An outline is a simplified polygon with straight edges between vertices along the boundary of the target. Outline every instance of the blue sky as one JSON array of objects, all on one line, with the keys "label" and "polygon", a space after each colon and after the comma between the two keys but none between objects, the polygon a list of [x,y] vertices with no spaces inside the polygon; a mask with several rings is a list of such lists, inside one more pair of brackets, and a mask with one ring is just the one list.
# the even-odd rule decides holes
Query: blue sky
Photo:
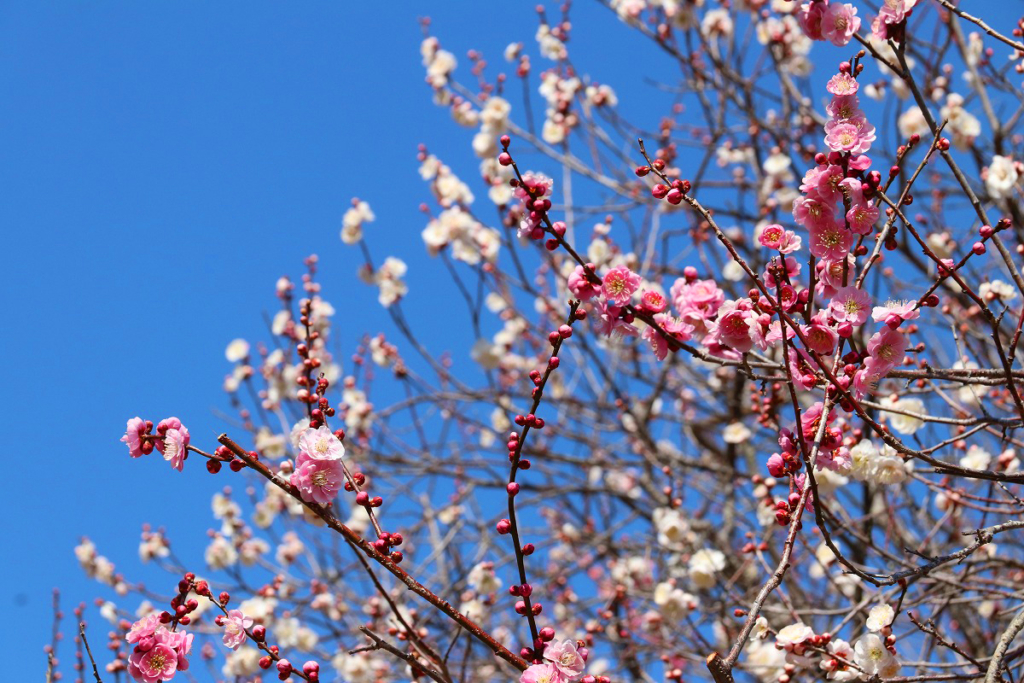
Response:
[{"label": "blue sky", "polygon": [[[127,417],[180,415],[190,427],[196,445],[210,445],[225,425],[214,412],[227,406],[220,384],[228,369],[222,349],[236,335],[256,339],[262,331],[261,312],[274,309],[273,284],[281,274],[300,275],[302,257],[318,252],[326,294],[347,321],[339,340],[350,347],[363,332],[388,329],[374,291],[355,280],[358,255],[338,241],[341,215],[354,195],[370,201],[379,217],[369,232],[379,258],[384,244],[410,264],[410,319],[427,322],[438,308],[424,290],[448,278],[441,263],[428,259],[419,236],[425,220],[416,207],[430,195],[417,173],[416,144],[424,142],[469,181],[477,165],[469,146],[473,131],[457,127],[445,111],[432,106],[419,58],[419,7],[392,3],[384,13],[372,3],[7,3],[0,19],[0,127],[4,133],[0,217],[5,242],[0,259],[5,318],[0,428],[12,478],[3,499],[4,562],[0,563],[0,628],[6,651],[20,653],[5,665],[9,677],[39,680],[45,667],[42,647],[50,639],[50,590],[61,586],[66,608],[106,592],[83,577],[71,550],[84,533],[129,576],[158,586],[167,579],[136,557],[142,522],[166,525],[178,556],[200,562],[209,520],[209,494],[227,482],[195,467],[177,476],[159,459],[130,462],[119,439]],[[512,40],[531,42],[536,26],[533,4],[490,6],[467,0],[431,6],[435,32],[464,65],[467,48],[482,48],[495,68],[506,68],[499,52]],[[576,14],[575,56],[602,65],[602,82],[627,75],[623,61],[607,59],[606,37],[613,31],[617,51],[638,43],[609,12],[592,6]],[[436,350],[469,346],[434,325],[424,342]],[[644,76],[665,65],[656,54]],[[94,609],[95,640],[105,632]],[[70,640],[63,649],[64,663],[72,664]],[[628,80],[643,88],[634,69]]]}]

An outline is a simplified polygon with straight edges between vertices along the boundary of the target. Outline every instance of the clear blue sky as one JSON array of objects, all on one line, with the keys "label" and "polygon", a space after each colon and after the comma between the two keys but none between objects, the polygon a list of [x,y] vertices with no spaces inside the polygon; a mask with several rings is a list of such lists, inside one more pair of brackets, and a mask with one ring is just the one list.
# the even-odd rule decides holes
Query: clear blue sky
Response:
[{"label": "clear blue sky", "polygon": [[[190,427],[195,444],[209,445],[225,426],[213,412],[228,405],[221,391],[225,344],[237,335],[257,339],[262,331],[261,312],[274,309],[273,283],[280,274],[300,275],[303,256],[320,253],[325,292],[346,322],[339,340],[350,348],[360,334],[388,328],[373,290],[356,281],[357,254],[339,242],[340,218],[353,195],[370,201],[379,218],[368,232],[380,258],[387,249],[410,263],[408,317],[426,322],[439,310],[425,290],[448,278],[441,263],[428,259],[419,236],[425,221],[416,207],[430,195],[417,173],[416,144],[423,141],[469,182],[478,164],[469,147],[473,131],[455,126],[447,112],[433,106],[420,61],[418,15],[429,10],[402,3],[281,3],[7,2],[0,16],[0,129],[3,137],[0,188],[3,383],[0,392],[0,433],[8,467],[0,574],[0,632],[6,653],[5,678],[41,681],[50,626],[50,590],[60,585],[66,606],[109,594],[82,575],[71,549],[84,533],[132,579],[166,583],[166,576],[139,563],[136,544],[143,521],[166,525],[178,556],[201,564],[212,491],[227,482],[194,466],[179,476],[158,459],[131,462],[118,440],[127,417],[180,415]],[[429,7],[436,33],[464,66],[466,49],[481,47],[495,68],[507,69],[499,53],[510,41],[532,42],[537,23],[532,4],[445,1]],[[643,42],[597,5],[581,5],[575,15],[574,56],[579,66],[601,65],[600,79],[623,93],[652,91],[640,81],[668,65],[647,45],[645,66],[625,58]],[[464,348],[470,344],[427,324],[432,349]],[[97,642],[106,630],[92,609]],[[61,658],[72,663],[70,639]]]}]

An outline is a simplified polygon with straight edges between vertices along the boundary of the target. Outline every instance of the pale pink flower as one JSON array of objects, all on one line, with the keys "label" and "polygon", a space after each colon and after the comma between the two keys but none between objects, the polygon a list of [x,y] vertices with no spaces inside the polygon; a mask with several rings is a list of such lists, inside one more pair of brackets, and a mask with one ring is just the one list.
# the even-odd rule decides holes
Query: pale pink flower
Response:
[{"label": "pale pink flower", "polygon": [[600,300],[598,306],[598,321],[594,322],[595,328],[598,332],[608,336],[636,336],[638,332],[637,328],[631,324],[632,319],[628,320],[623,319],[624,312],[622,308],[613,305],[606,300]]},{"label": "pale pink flower", "polygon": [[544,211],[535,210],[535,203],[539,200],[544,202],[543,197],[550,193],[552,185],[552,180],[543,174],[527,172],[523,176],[523,182],[516,187],[514,195],[524,202],[526,212],[520,224],[518,231],[518,237],[529,237],[533,239],[540,239],[544,234],[542,227]]},{"label": "pale pink flower", "polygon": [[342,443],[327,426],[321,425],[315,429],[305,429],[299,438],[299,450],[313,460],[341,460],[345,454],[345,448]]},{"label": "pale pink flower", "polygon": [[[852,155],[862,155],[868,151],[876,138],[875,128],[858,109],[848,118],[829,120],[824,127],[826,133],[825,144],[835,151],[848,152]],[[865,162],[869,165],[871,160],[857,159],[857,165],[866,169]]]},{"label": "pale pink flower", "polygon": [[908,343],[906,337],[898,331],[887,326],[870,338],[867,346],[869,355],[874,358],[877,365],[877,374],[885,373],[903,360]]},{"label": "pale pink flower", "polygon": [[802,4],[796,14],[796,17],[801,28],[808,37],[813,40],[823,40],[822,27],[823,16],[827,2],[810,1]]},{"label": "pale pink flower", "polygon": [[884,0],[878,15],[872,23],[872,31],[875,36],[883,40],[887,40],[890,36],[889,31],[892,26],[902,23],[916,4],[918,0]]},{"label": "pale pink flower", "polygon": [[688,314],[694,314],[697,319],[705,320],[715,315],[725,300],[725,295],[713,280],[696,280],[689,282],[679,277],[670,289],[670,294],[673,304],[680,316],[690,322]]},{"label": "pale pink flower", "polygon": [[641,277],[624,266],[619,266],[608,271],[603,277],[602,292],[606,298],[621,307],[629,303],[633,294],[638,288],[642,281]]},{"label": "pale pink flower", "polygon": [[[783,327],[781,321],[775,319],[769,326],[764,338],[768,345],[773,345],[782,339],[782,331]],[[787,340],[788,339],[792,339],[797,334],[790,324],[785,326]]]},{"label": "pale pink flower", "polygon": [[854,124],[843,122],[831,127],[828,131],[824,140],[825,144],[833,151],[846,152],[850,152],[855,150],[862,144],[859,129]]},{"label": "pale pink flower", "polygon": [[164,628],[159,630],[156,635],[157,642],[169,645],[176,651],[178,659],[177,664],[177,670],[182,671],[187,670],[189,667],[187,656],[190,651],[194,638],[194,634],[181,631],[172,632]]},{"label": "pale pink flower", "polygon": [[880,215],[880,211],[877,207],[865,202],[861,203],[854,203],[846,214],[846,219],[852,230],[858,234],[866,235],[871,233]]},{"label": "pale pink flower", "polygon": [[794,346],[790,346],[787,360],[793,377],[794,383],[806,390],[812,389],[817,383],[817,377],[815,373],[820,369],[818,365],[803,348],[798,348]]},{"label": "pale pink flower", "polygon": [[844,263],[848,263],[848,272],[853,272],[853,255],[848,255],[845,261],[841,259],[833,260],[824,259],[816,264],[816,270],[818,281],[815,292],[824,299],[829,299],[835,296],[839,288],[844,287]]},{"label": "pale pink flower", "polygon": [[296,461],[296,468],[290,479],[290,483],[298,489],[304,501],[326,504],[332,501],[344,484],[343,466],[341,460],[315,460],[302,451]]},{"label": "pale pink flower", "polygon": [[912,320],[918,318],[920,314],[915,301],[901,301],[891,300],[882,306],[877,306],[872,309],[872,319],[876,322],[885,322],[891,314],[898,316],[904,321]]},{"label": "pale pink flower", "polygon": [[566,679],[561,672],[552,664],[535,664],[530,666],[521,674],[520,683],[565,683]]},{"label": "pale pink flower", "polygon": [[[824,407],[823,402],[819,401],[814,403],[811,407],[805,409],[801,415],[801,428],[804,438],[812,442],[817,437],[817,433],[821,425],[822,417],[824,413]],[[826,425],[832,423],[836,416],[835,411],[830,411],[826,421]]]},{"label": "pale pink flower", "polygon": [[[785,257],[783,261],[788,282],[794,282],[801,270],[802,266],[794,257]],[[780,284],[776,281],[775,271],[778,266],[778,260],[773,258],[772,267],[766,269],[764,276],[764,280],[766,287],[774,289]]]},{"label": "pale pink flower", "polygon": [[840,447],[829,451],[819,450],[815,463],[817,467],[840,473],[848,472],[852,464],[852,457],[848,448],[844,447]]},{"label": "pale pink flower", "polygon": [[842,261],[850,252],[853,241],[853,233],[842,225],[833,222],[829,224],[820,225],[810,228],[810,244],[809,249],[811,254],[819,258],[831,261]]},{"label": "pale pink flower", "polygon": [[641,293],[641,305],[644,310],[653,313],[662,313],[668,307],[668,303],[664,295],[657,291],[651,290],[646,290]]},{"label": "pale pink flower", "polygon": [[[597,288],[591,283],[587,277],[583,266],[577,265],[573,272],[569,276],[567,282],[568,288],[576,298],[582,301],[587,301],[594,297],[598,292]],[[593,263],[588,263],[591,272],[595,272],[596,267]]]},{"label": "pale pink flower", "polygon": [[783,254],[789,254],[800,250],[802,243],[802,238],[790,230],[786,230],[782,244],[779,248],[779,252]]},{"label": "pale pink flower", "polygon": [[811,320],[811,324],[803,327],[803,334],[806,340],[807,348],[816,353],[823,355],[831,354],[838,339],[838,333],[832,328],[827,325],[824,319],[824,310]]},{"label": "pale pink flower", "polygon": [[[871,159],[865,154],[855,154],[850,156],[847,162],[847,167],[851,170],[857,170],[864,171],[871,167]],[[870,130],[864,133],[864,137],[870,143],[876,139],[874,127],[870,125]],[[854,119],[855,122],[860,119]],[[866,123],[866,119],[863,121]]]},{"label": "pale pink flower", "polygon": [[132,624],[130,629],[126,635],[126,641],[131,644],[138,642],[143,639],[153,636],[156,631],[160,626],[159,615],[155,613],[151,613],[145,617],[141,618]]},{"label": "pale pink flower", "polygon": [[[158,683],[171,680],[177,672],[187,670],[190,666],[187,658],[194,637],[192,633],[172,632],[161,626],[150,634],[137,638],[137,644],[128,661],[128,672],[137,681],[144,683]],[[148,631],[148,624],[140,628],[139,633]]]},{"label": "pale pink flower", "polygon": [[836,95],[826,107],[826,112],[837,121],[852,119],[865,116],[859,107],[859,99],[854,95]]},{"label": "pale pink flower", "polygon": [[848,322],[854,325],[862,325],[867,319],[871,301],[870,295],[866,292],[853,286],[847,286],[838,290],[829,305],[829,311],[834,319],[840,322]]},{"label": "pale pink flower", "polygon": [[[667,314],[656,314],[654,319],[665,333],[680,341],[689,341],[692,337],[694,326]],[[656,328],[648,325],[641,337],[650,344],[658,360],[664,360],[667,356],[669,345],[668,339]]]},{"label": "pale pink flower", "polygon": [[230,611],[224,619],[223,624],[224,631],[223,638],[223,642],[226,647],[236,650],[246,641],[247,637],[246,630],[252,627],[253,623],[253,619],[246,617],[238,608]]},{"label": "pale pink flower", "polygon": [[580,675],[585,667],[585,658],[578,652],[575,642],[569,639],[565,639],[560,643],[549,642],[544,651],[543,657],[552,662],[556,668],[566,677],[570,678]]},{"label": "pale pink flower", "polygon": [[144,683],[155,683],[172,680],[177,671],[178,656],[175,650],[166,644],[157,643],[147,651],[136,650],[130,655],[128,665],[128,672],[135,680]]},{"label": "pale pink flower", "polygon": [[793,212],[794,220],[808,229],[834,224],[835,222],[834,209],[831,203],[827,203],[812,197],[798,197],[793,203]]},{"label": "pale pink flower", "polygon": [[[749,351],[753,347],[756,322],[749,299],[741,299],[734,301],[728,301],[720,307],[718,320],[714,324],[710,335],[710,340],[718,343],[729,347],[741,353]],[[705,345],[709,341],[705,338]]]},{"label": "pale pink flower", "polygon": [[186,427],[182,426],[177,429],[169,429],[164,436],[162,452],[164,459],[170,462],[173,468],[179,471],[183,470],[184,462],[188,455],[188,447],[190,440],[190,436]]},{"label": "pale pink flower", "polygon": [[137,416],[127,421],[126,433],[120,440],[128,446],[130,457],[135,458],[141,457],[144,454],[142,450],[143,438],[147,431],[147,423]]},{"label": "pale pink flower", "polygon": [[887,370],[879,365],[872,357],[866,359],[864,366],[855,373],[852,385],[854,397],[859,400],[864,396],[873,392],[875,387]]},{"label": "pale pink flower", "polygon": [[759,236],[759,243],[763,246],[775,250],[779,249],[782,245],[785,235],[785,230],[781,225],[775,224],[770,224],[763,228]]},{"label": "pale pink flower", "polygon": [[826,7],[820,21],[821,32],[822,38],[837,46],[844,46],[848,44],[855,33],[860,29],[861,21],[857,14],[857,10],[852,4],[832,2]]},{"label": "pale pink flower", "polygon": [[[523,176],[523,182],[514,189],[514,195],[518,198],[525,200],[528,196],[535,199],[548,195],[551,191],[554,182],[544,174],[532,172],[526,172]],[[529,194],[526,190],[530,190]]]},{"label": "pale pink flower", "polygon": [[826,86],[827,91],[832,94],[838,96],[843,96],[854,95],[858,92],[859,86],[859,82],[849,72],[839,73],[831,77]]},{"label": "pale pink flower", "polygon": [[802,180],[800,187],[801,192],[828,205],[834,204],[842,199],[842,194],[839,188],[844,176],[842,167],[835,165],[819,165],[808,170]]}]

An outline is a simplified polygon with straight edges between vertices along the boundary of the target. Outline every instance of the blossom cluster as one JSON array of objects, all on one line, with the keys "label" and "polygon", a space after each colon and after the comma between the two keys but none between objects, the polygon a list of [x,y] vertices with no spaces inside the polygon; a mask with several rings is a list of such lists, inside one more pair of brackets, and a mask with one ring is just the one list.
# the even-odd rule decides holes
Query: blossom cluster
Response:
[{"label": "blossom cluster", "polygon": [[172,417],[161,420],[156,426],[156,431],[154,435],[152,421],[145,421],[137,416],[127,421],[126,431],[120,440],[128,446],[130,457],[137,458],[150,453],[155,449],[179,472],[183,470],[184,463],[188,456],[190,437],[189,431],[178,418]]}]

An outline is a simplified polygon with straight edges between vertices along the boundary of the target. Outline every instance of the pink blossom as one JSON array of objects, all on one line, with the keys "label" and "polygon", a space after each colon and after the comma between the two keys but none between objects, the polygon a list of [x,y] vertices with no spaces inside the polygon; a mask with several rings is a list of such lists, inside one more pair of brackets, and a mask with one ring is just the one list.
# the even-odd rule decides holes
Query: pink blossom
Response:
[{"label": "pink blossom", "polygon": [[129,644],[133,644],[145,638],[151,637],[160,626],[159,616],[155,613],[151,613],[133,623],[126,636],[126,640]]},{"label": "pink blossom", "polygon": [[164,453],[164,441],[167,431],[171,429],[182,429],[182,423],[179,418],[173,416],[164,419],[159,422],[156,427],[156,437],[154,443],[157,451]]},{"label": "pink blossom", "polygon": [[[768,330],[765,335],[765,340],[769,345],[773,345],[782,339],[782,331],[783,327],[781,321],[775,320],[768,325]],[[796,334],[795,330],[787,324],[785,327],[787,339],[792,339]]]},{"label": "pink blossom", "polygon": [[[793,282],[800,273],[802,266],[794,257],[785,257],[783,261],[787,278],[789,282]],[[774,258],[771,267],[766,268],[764,279],[766,287],[774,289],[778,286],[775,276],[775,271],[778,266],[778,260]]]},{"label": "pink blossom", "polygon": [[831,261],[842,261],[850,252],[853,241],[853,233],[840,224],[835,222],[810,228],[810,253],[819,258]]},{"label": "pink blossom", "polygon": [[875,359],[873,365],[877,366],[876,374],[880,375],[887,372],[903,360],[908,343],[906,337],[898,331],[885,326],[881,331],[872,336],[869,340],[867,346],[869,355]]},{"label": "pink blossom", "polygon": [[812,197],[798,197],[793,203],[793,212],[794,220],[808,229],[835,224],[834,209],[831,203],[827,203]]},{"label": "pink blossom", "polygon": [[[583,266],[577,265],[575,269],[568,277],[567,284],[568,288],[576,298],[582,301],[587,301],[594,297],[598,292],[597,288],[593,285],[587,277],[586,272]],[[594,264],[588,263],[587,265],[591,272],[595,272],[596,268]]]},{"label": "pink blossom", "polygon": [[790,230],[787,230],[784,237],[782,246],[779,248],[779,252],[783,254],[789,254],[800,250],[802,243],[802,238]]},{"label": "pink blossom", "polygon": [[[709,336],[711,341],[730,347],[736,351],[743,353],[748,351],[753,347],[756,321],[752,313],[752,306],[749,299],[740,299],[735,301],[728,301],[720,308],[718,320],[714,323],[713,328]],[[710,340],[705,339],[705,345]]]},{"label": "pink blossom", "polygon": [[[871,165],[871,159],[864,154],[851,155],[848,159],[847,164],[848,169],[855,171],[863,171],[868,169]],[[868,136],[872,143],[875,139],[874,128],[872,127]]]},{"label": "pink blossom", "polygon": [[867,320],[871,299],[870,295],[866,292],[853,286],[847,286],[838,290],[829,305],[829,311],[834,319],[841,322],[849,322],[854,325],[861,325]]},{"label": "pink blossom", "polygon": [[646,290],[641,293],[641,305],[644,310],[653,313],[661,313],[667,308],[668,303],[664,295],[659,292],[652,290]]},{"label": "pink blossom", "polygon": [[815,463],[818,468],[822,468],[841,473],[849,470],[852,464],[852,457],[848,448],[844,447],[840,447],[827,452],[820,450],[816,459]]},{"label": "pink blossom", "polygon": [[857,14],[857,10],[853,5],[846,3],[830,3],[825,9],[820,21],[820,25],[822,38],[837,46],[846,46],[854,34],[860,29],[861,21]]},{"label": "pink blossom", "polygon": [[291,484],[299,490],[301,496],[304,501],[326,504],[332,501],[344,484],[343,467],[341,460],[317,460],[302,452],[297,459],[296,468],[290,479]]},{"label": "pink blossom", "polygon": [[832,94],[838,96],[843,96],[854,95],[858,92],[859,86],[857,79],[848,72],[841,72],[831,77],[826,86],[827,91]]},{"label": "pink blossom", "polygon": [[843,168],[837,165],[819,165],[808,170],[803,177],[800,187],[801,192],[828,205],[834,204],[842,199],[842,194],[839,188],[840,184],[844,177]]},{"label": "pink blossom", "polygon": [[781,455],[775,452],[767,461],[767,468],[771,476],[778,478],[785,476],[786,472],[785,462]]},{"label": "pink blossom", "polygon": [[234,609],[229,612],[223,623],[224,632],[223,637],[223,642],[226,647],[236,650],[245,642],[247,637],[246,630],[252,627],[253,623],[253,619],[246,617],[239,609]]},{"label": "pink blossom", "polygon": [[518,231],[518,237],[529,237],[533,239],[540,239],[544,233],[542,228],[543,218],[551,202],[542,198],[551,192],[552,180],[545,175],[528,172],[523,175],[523,182],[518,185],[514,191],[514,195],[523,201],[526,212],[520,224]]},{"label": "pink blossom", "polygon": [[832,119],[825,124],[825,144],[830,147],[833,151],[848,152],[854,155],[860,155],[867,152],[876,138],[875,128],[870,123],[860,110],[855,110],[853,115],[842,119]]},{"label": "pink blossom", "polygon": [[872,23],[872,31],[875,36],[884,40],[890,37],[889,31],[890,27],[902,23],[913,9],[918,0],[884,0],[880,9],[878,15]]},{"label": "pink blossom", "polygon": [[833,151],[848,152],[853,151],[858,149],[862,143],[859,129],[854,124],[843,122],[826,129],[828,131],[824,140],[826,145]]},{"label": "pink blossom", "polygon": [[665,334],[652,326],[648,326],[643,332],[642,338],[650,344],[658,360],[665,360],[669,349],[669,342],[664,334],[681,341],[689,341],[692,337],[694,326],[667,314],[658,314],[653,317]]},{"label": "pink blossom", "polygon": [[531,198],[535,199],[543,197],[550,193],[554,182],[544,174],[532,172],[527,172],[523,174],[523,182],[516,187],[514,194],[517,198],[524,199]]},{"label": "pink blossom", "polygon": [[164,436],[162,452],[164,459],[170,462],[173,468],[179,471],[183,470],[184,462],[188,455],[188,447],[190,440],[190,436],[186,427],[182,426],[177,429],[169,429]]},{"label": "pink blossom", "polygon": [[681,278],[675,281],[670,290],[670,294],[674,306],[679,315],[685,320],[695,325],[696,329],[703,329],[703,324],[716,314],[725,299],[725,295],[713,280],[696,280],[689,282]]},{"label": "pink blossom", "polygon": [[552,662],[555,668],[561,672],[564,676],[570,678],[580,675],[585,667],[585,660],[578,651],[575,642],[569,639],[565,639],[560,643],[549,642],[543,653],[544,658]]},{"label": "pink blossom", "polygon": [[136,650],[130,655],[128,665],[128,672],[135,680],[144,683],[157,683],[163,681],[170,681],[177,671],[178,656],[174,649],[165,644],[158,643],[147,651]]},{"label": "pink blossom", "polygon": [[[802,494],[807,482],[807,477],[806,473],[802,473],[793,477],[793,482],[796,493]],[[813,490],[807,494],[805,501],[804,508],[807,512],[812,512],[814,508],[814,495]]]},{"label": "pink blossom", "polygon": [[804,349],[790,346],[787,359],[794,382],[805,390],[809,390],[815,387],[818,381],[816,373],[820,368],[819,366]]},{"label": "pink blossom", "polygon": [[831,298],[835,296],[839,288],[844,287],[844,264],[848,264],[850,273],[852,272],[853,258],[850,254],[846,259],[830,260],[826,259],[818,262],[816,269],[818,280],[815,291],[824,299]]},{"label": "pink blossom", "polygon": [[859,107],[859,99],[854,95],[836,95],[826,107],[826,112],[837,121],[853,119],[859,116],[865,116]]},{"label": "pink blossom", "polygon": [[[804,438],[812,442],[817,437],[817,433],[821,425],[821,421],[824,411],[824,406],[822,402],[818,401],[804,411],[801,416],[801,430]],[[836,416],[834,411],[830,411],[826,420],[826,424],[833,422]]]},{"label": "pink blossom", "polygon": [[535,664],[528,667],[522,674],[520,678],[520,683],[565,683],[566,679],[561,672],[552,664]]},{"label": "pink blossom", "polygon": [[778,288],[777,295],[777,302],[787,311],[791,310],[798,302],[798,292],[794,287],[787,284],[783,284]]},{"label": "pink blossom", "polygon": [[766,226],[762,229],[758,239],[760,244],[765,247],[776,250],[780,248],[785,237],[785,230],[781,225],[775,224],[771,224]]},{"label": "pink blossom", "polygon": [[801,28],[808,37],[813,40],[823,40],[822,29],[822,24],[823,16],[827,3],[814,0],[802,4],[796,14],[796,17]]},{"label": "pink blossom", "polygon": [[137,416],[128,420],[125,434],[120,440],[128,446],[130,457],[137,458],[144,455],[143,448],[143,437],[147,431],[147,423]]},{"label": "pink blossom", "polygon": [[[614,306],[606,300],[600,300],[598,311],[599,322],[595,321],[595,329],[606,336],[635,336],[639,333],[637,329],[632,323],[632,317],[620,307]],[[625,315],[629,316],[628,320],[623,317]]]},{"label": "pink blossom", "polygon": [[803,333],[806,340],[807,348],[816,353],[824,355],[831,354],[838,339],[838,333],[832,328],[825,323],[823,314],[813,317],[811,324],[803,327]]},{"label": "pink blossom", "polygon": [[876,322],[886,322],[890,315],[898,316],[903,321],[912,320],[918,318],[920,314],[915,301],[898,301],[892,300],[881,306],[877,306],[872,309],[872,319]]},{"label": "pink blossom", "polygon": [[629,303],[633,294],[638,288],[641,282],[641,277],[624,266],[619,266],[608,271],[603,277],[602,292],[605,297],[620,307]]},{"label": "pink blossom", "polygon": [[879,209],[875,206],[865,203],[858,203],[852,205],[846,215],[846,219],[855,233],[866,235],[871,233],[880,215]]},{"label": "pink blossom", "polygon": [[157,642],[165,644],[169,646],[176,651],[178,657],[177,668],[180,672],[189,669],[189,663],[186,657],[190,651],[194,638],[194,634],[181,631],[172,632],[166,629],[160,629],[156,635]]},{"label": "pink blossom", "polygon": [[345,448],[342,443],[327,426],[321,425],[315,429],[305,429],[299,438],[299,451],[313,460],[341,460],[345,454]]},{"label": "pink blossom", "polygon": [[128,672],[137,681],[144,683],[157,683],[171,680],[177,671],[183,671],[189,668],[188,656],[194,637],[192,633],[172,632],[161,626],[155,629],[149,630],[153,623],[160,623],[154,614],[134,624],[129,634],[130,642],[137,642],[128,662]]},{"label": "pink blossom", "polygon": [[863,367],[855,373],[852,386],[854,390],[853,394],[855,398],[860,399],[865,395],[873,392],[875,387],[880,380],[889,368],[884,366],[885,365],[872,357],[868,357],[865,361]]}]

